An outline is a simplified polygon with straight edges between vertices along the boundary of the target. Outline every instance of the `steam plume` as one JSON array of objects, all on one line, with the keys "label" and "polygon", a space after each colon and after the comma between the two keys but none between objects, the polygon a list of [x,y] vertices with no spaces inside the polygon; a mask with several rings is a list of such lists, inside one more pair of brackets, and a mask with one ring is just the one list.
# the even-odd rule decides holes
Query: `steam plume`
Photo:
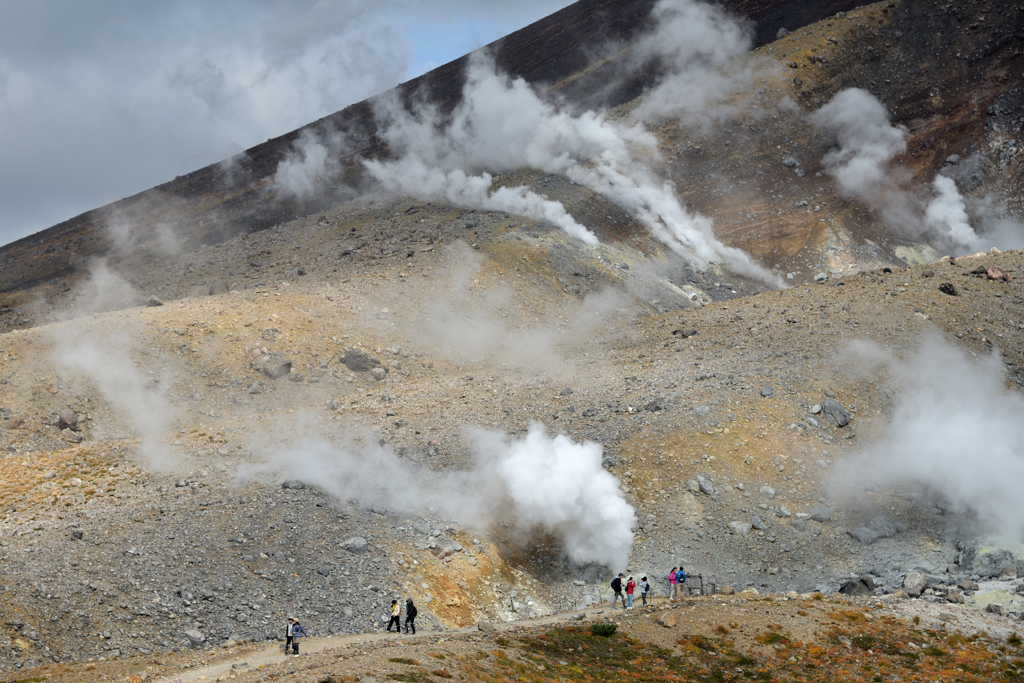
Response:
[{"label": "steam plume", "polygon": [[[906,129],[891,125],[885,106],[867,91],[855,88],[841,91],[829,102],[811,115],[811,121],[835,136],[839,146],[823,158],[826,169],[835,179],[839,190],[845,195],[863,201],[878,212],[883,221],[911,237],[928,240],[940,248],[973,251],[991,246],[1015,247],[1024,242],[1024,225],[1012,220],[999,218],[989,202],[970,201],[962,196],[954,180],[942,175],[936,176],[929,188],[913,187],[908,170],[890,165],[894,158],[906,151]],[[971,226],[972,219],[982,230],[981,235]]]},{"label": "steam plume", "polygon": [[598,563],[611,567],[625,566],[633,541],[634,510],[624,499],[615,477],[601,467],[602,447],[594,442],[576,443],[566,436],[549,437],[540,423],[533,423],[524,438],[516,440],[497,432],[476,429],[472,433],[473,469],[444,473],[417,468],[366,438],[364,446],[351,442],[340,448],[321,440],[297,448],[279,450],[271,457],[266,468],[279,469],[314,482],[330,493],[366,505],[381,505],[400,513],[415,514],[431,510],[464,524],[478,526],[494,521],[505,522],[524,535],[538,528],[561,539],[570,560],[579,563]]},{"label": "steam plume", "polygon": [[295,141],[286,157],[279,163],[271,182],[271,188],[286,196],[301,200],[310,198],[322,191],[324,186],[336,178],[340,167],[338,156],[345,148],[344,138],[339,134],[320,134],[305,128]]},{"label": "steam plume", "polygon": [[726,73],[722,66],[749,52],[753,44],[752,25],[743,19],[729,14],[720,7],[690,0],[660,0],[651,12],[656,26],[635,45],[632,52],[634,68],[642,68],[654,60],[660,74],[659,82],[647,93],[633,114],[641,119],[657,116],[705,117],[724,99],[744,85],[753,72],[745,72],[734,64]]},{"label": "steam plume", "polygon": [[833,479],[839,485],[870,485],[917,484],[927,486],[949,500],[958,510],[973,512],[981,522],[1019,542],[1024,531],[1024,509],[1020,505],[1019,486],[1024,477],[1024,397],[1006,388],[1000,361],[996,354],[977,361],[935,336],[929,336],[911,359],[903,362],[874,344],[859,342],[851,348],[851,356],[866,367],[883,367],[900,391],[891,417],[882,433],[868,448],[837,466]]},{"label": "steam plume", "polygon": [[489,190],[490,178],[486,173],[475,176],[463,169],[488,169],[499,171],[528,167],[566,176],[628,210],[672,250],[701,267],[712,261],[723,261],[740,273],[778,285],[782,282],[740,250],[727,247],[715,238],[711,219],[688,213],[668,182],[658,178],[651,165],[660,159],[656,138],[637,124],[629,126],[616,123],[593,111],[575,117],[540,99],[526,81],[499,74],[489,59],[478,56],[471,60],[461,103],[446,122],[433,107],[425,106],[411,114],[394,99],[378,105],[377,118],[384,123],[382,135],[398,158],[394,161],[369,160],[364,163],[370,174],[391,189],[426,197],[442,197],[479,208],[507,208],[537,219],[552,220],[569,234],[593,244],[597,238],[568,215],[562,205],[524,188]]},{"label": "steam plume", "polygon": [[[107,402],[127,418],[133,431],[142,440],[140,452],[149,466],[155,469],[168,469],[175,464],[175,455],[161,440],[174,421],[174,412],[169,403],[152,386],[152,382],[135,365],[130,354],[134,342],[122,323],[115,334],[101,320],[77,319],[51,328],[54,342],[52,357],[57,364],[82,375],[100,391]],[[139,298],[130,285],[100,261],[92,269],[81,300],[86,307],[77,311],[79,315],[90,314],[106,308],[120,308],[136,302]]]}]

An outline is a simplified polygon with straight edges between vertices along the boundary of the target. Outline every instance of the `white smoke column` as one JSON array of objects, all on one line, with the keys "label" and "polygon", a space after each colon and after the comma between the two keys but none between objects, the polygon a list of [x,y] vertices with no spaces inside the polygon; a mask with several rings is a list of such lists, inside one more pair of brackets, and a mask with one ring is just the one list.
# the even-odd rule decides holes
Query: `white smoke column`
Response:
[{"label": "white smoke column", "polygon": [[442,122],[435,108],[421,107],[414,115],[394,99],[379,101],[377,113],[382,135],[399,160],[364,162],[369,172],[388,188],[427,198],[442,197],[478,208],[511,207],[529,217],[553,221],[568,233],[595,244],[595,237],[566,213],[562,205],[525,189],[488,191],[490,176],[470,174],[484,168],[500,172],[520,168],[535,168],[545,172],[564,175],[628,210],[672,250],[701,267],[712,261],[724,261],[738,272],[781,286],[781,280],[751,260],[743,251],[725,246],[714,237],[712,220],[688,213],[668,183],[658,178],[649,165],[660,160],[656,138],[638,124],[629,126],[615,123],[592,111],[575,117],[541,100],[524,79],[512,79],[496,72],[493,63],[477,54],[470,62],[462,100],[448,122]]},{"label": "white smoke column", "polygon": [[827,154],[823,159],[827,172],[834,177],[841,193],[864,202],[878,212],[883,221],[911,237],[929,239],[940,247],[974,251],[985,245],[970,224],[964,199],[951,178],[940,175],[930,184],[934,196],[929,200],[925,189],[910,187],[910,175],[905,169],[891,166],[892,159],[906,151],[906,129],[891,125],[886,107],[869,92],[853,88],[841,91],[829,102],[811,115],[809,120],[836,136],[839,148]]},{"label": "white smoke column", "polygon": [[313,197],[336,175],[340,167],[337,157],[338,136],[323,137],[305,128],[294,142],[291,150],[279,164],[271,181],[271,188],[282,194],[301,200]]},{"label": "white smoke column", "polygon": [[127,336],[98,331],[85,321],[74,321],[58,332],[53,358],[57,363],[84,376],[101,392],[108,403],[126,416],[135,435],[141,438],[140,452],[150,469],[168,470],[173,468],[177,458],[161,439],[173,424],[174,414],[168,402],[154,389],[148,386],[147,379],[134,365],[130,357],[131,340]]},{"label": "white smoke column", "polygon": [[891,184],[890,162],[898,155],[906,151],[906,132],[904,128],[891,126],[888,112],[882,103],[867,91],[856,88],[842,90],[829,102],[811,115],[811,121],[836,136],[840,148],[826,155],[823,160],[829,173],[834,177],[841,191],[847,195],[870,202],[877,202],[880,193]]},{"label": "white smoke column", "polygon": [[925,219],[931,228],[941,234],[947,236],[956,243],[972,249],[981,248],[981,242],[970,224],[964,200],[956,186],[955,181],[945,176],[939,175],[933,181],[932,186],[936,193],[936,197],[930,201],[925,211]]},{"label": "white smoke column", "polygon": [[748,85],[755,71],[731,63],[727,71],[723,66],[750,52],[753,45],[753,27],[751,23],[728,13],[720,7],[689,0],[661,0],[651,11],[656,27],[632,47],[631,59],[633,68],[642,68],[653,60],[659,65],[659,82],[646,94],[633,114],[641,119],[659,116],[704,118],[713,112],[721,101]]},{"label": "white smoke column", "polygon": [[887,426],[868,448],[838,465],[832,478],[837,487],[904,484],[922,484],[945,496],[959,511],[971,511],[985,524],[1019,542],[1024,528],[1024,508],[1020,504],[1020,482],[1024,481],[1024,396],[1007,389],[998,353],[978,361],[934,335],[925,339],[918,353],[904,362],[874,344],[860,342],[851,348],[851,358],[866,366],[883,367],[900,392]]},{"label": "white smoke column", "polygon": [[515,511],[515,525],[524,532],[540,527],[560,537],[570,558],[577,562],[596,562],[609,567],[620,568],[626,565],[633,542],[634,510],[624,499],[617,479],[601,467],[602,447],[594,442],[576,443],[566,436],[548,437],[539,423],[533,423],[525,439],[514,441],[493,432],[477,431],[475,446],[480,467],[488,468],[486,458],[490,458]]},{"label": "white smoke column", "polygon": [[402,514],[437,513],[464,524],[480,527],[494,521],[505,521],[524,536],[538,528],[562,540],[570,560],[579,563],[599,563],[609,567],[624,567],[633,542],[634,509],[625,501],[616,478],[601,467],[602,447],[594,442],[576,443],[564,435],[549,437],[540,423],[533,423],[525,437],[517,440],[497,432],[476,429],[473,433],[474,468],[465,471],[439,472],[415,466],[399,458],[390,450],[377,446],[368,435],[361,444],[349,443],[340,448],[321,440],[290,450],[275,450],[266,465],[239,472],[244,477],[262,470],[280,471],[310,481],[331,494],[369,506],[381,505]]}]

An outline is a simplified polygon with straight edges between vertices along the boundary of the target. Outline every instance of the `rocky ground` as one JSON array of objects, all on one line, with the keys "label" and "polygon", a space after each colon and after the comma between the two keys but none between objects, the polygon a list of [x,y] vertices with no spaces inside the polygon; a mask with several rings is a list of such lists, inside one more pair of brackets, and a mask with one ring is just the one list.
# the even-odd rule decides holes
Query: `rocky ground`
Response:
[{"label": "rocky ground", "polygon": [[[946,258],[898,239],[871,241],[870,219],[814,169],[828,141],[806,138],[803,115],[779,108],[771,126],[749,121],[701,137],[675,122],[653,125],[687,200],[716,219],[729,240],[759,255],[794,287],[776,291],[713,266],[702,272],[662,249],[622,211],[565,178],[517,169],[494,182],[540,189],[602,235],[602,246],[585,247],[544,224],[520,217],[375,193],[264,231],[180,254],[172,235],[112,253],[79,276],[56,277],[6,297],[0,321],[0,441],[5,484],[0,493],[0,668],[17,672],[76,659],[124,676],[138,659],[197,662],[222,644],[278,637],[286,614],[297,613],[315,634],[347,637],[380,631],[391,597],[415,597],[427,648],[460,627],[555,615],[601,603],[611,569],[660,577],[678,563],[721,588],[832,593],[857,578],[851,589],[891,596],[916,571],[924,603],[959,611],[995,602],[1016,615],[1017,592],[984,588],[1002,570],[1024,571],[1024,554],[979,545],[977,521],[933,493],[914,486],[844,489],[835,468],[883,437],[902,398],[899,382],[885,373],[858,374],[844,351],[852,340],[870,341],[908,360],[930,336],[944,339],[974,358],[992,357],[1010,389],[1020,388],[1024,322],[1018,281],[989,278],[990,267],[1018,277],[1024,256],[1015,250]],[[399,495],[358,503],[305,456],[322,440],[357,452],[391,451],[415,475],[461,471],[472,463],[469,428],[482,427],[520,438],[534,420],[577,441],[595,441],[638,517],[629,567],[612,568],[570,563],[556,537],[518,538],[500,516],[474,524],[403,506]],[[881,4],[795,33],[754,56],[788,66],[796,55],[880,44],[925,19]],[[809,106],[842,84],[826,60],[799,63]],[[787,70],[752,95],[766,111],[799,92]],[[986,154],[1005,151],[1010,128],[989,127]],[[1008,164],[986,171],[991,183],[1016,171]],[[374,671],[370,651],[350,671]]]}]

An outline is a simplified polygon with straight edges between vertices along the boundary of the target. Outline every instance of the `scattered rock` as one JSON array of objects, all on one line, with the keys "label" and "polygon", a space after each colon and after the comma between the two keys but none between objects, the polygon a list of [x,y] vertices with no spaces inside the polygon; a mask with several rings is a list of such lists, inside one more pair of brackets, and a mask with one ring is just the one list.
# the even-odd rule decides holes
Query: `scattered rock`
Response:
[{"label": "scattered rock", "polygon": [[845,427],[849,422],[851,417],[849,412],[842,406],[840,402],[832,398],[829,398],[822,402],[822,410],[823,414],[833,419],[838,427]]},{"label": "scattered rock", "polygon": [[719,592],[723,595],[734,595],[736,591],[734,587],[727,584],[722,586]]},{"label": "scattered rock", "polygon": [[667,612],[660,616],[657,621],[658,625],[667,628],[674,628],[677,624],[677,620],[675,614],[672,612]]},{"label": "scattered rock", "polygon": [[1010,282],[1015,278],[1001,268],[997,267],[989,267],[986,271],[987,278],[991,280]]},{"label": "scattered rock", "polygon": [[271,379],[275,380],[290,374],[292,365],[291,361],[276,355],[271,355],[262,363],[262,369],[265,375]]},{"label": "scattered rock", "polygon": [[987,613],[991,613],[1003,616],[1007,615],[1006,609],[1001,605],[995,603],[991,603],[986,606],[985,610]]},{"label": "scattered rock", "polygon": [[846,595],[855,596],[859,596],[874,595],[875,591],[875,584],[873,578],[868,575],[863,575],[845,583],[840,587],[839,592]]},{"label": "scattered rock", "polygon": [[788,168],[795,168],[798,164],[797,160],[791,156],[786,156],[782,161],[782,165]]},{"label": "scattered rock", "polygon": [[945,282],[938,285],[938,290],[943,293],[952,296],[957,296],[957,291],[952,283]]},{"label": "scattered rock", "polygon": [[929,585],[928,579],[921,572],[911,571],[905,575],[903,583],[903,589],[910,597],[919,597]]},{"label": "scattered rock", "polygon": [[147,298],[145,305],[148,307],[155,307],[162,306],[163,302],[159,298],[154,295],[152,295]]},{"label": "scattered rock", "polygon": [[380,361],[361,349],[351,348],[340,358],[341,362],[352,372],[362,372],[369,371],[380,366]]},{"label": "scattered rock", "polygon": [[193,647],[197,647],[203,644],[206,640],[205,635],[197,629],[189,629],[185,631],[185,635],[191,643]]},{"label": "scattered rock", "polygon": [[765,530],[769,529],[759,515],[753,515],[750,521],[750,525],[753,529],[760,530]]},{"label": "scattered rock", "polygon": [[828,507],[820,505],[816,505],[811,507],[808,512],[808,517],[812,520],[822,523],[830,522],[831,518],[831,513]]},{"label": "scattered rock", "polygon": [[711,495],[715,493],[714,485],[706,478],[702,476],[697,476],[696,480],[701,493],[703,493],[707,495]]},{"label": "scattered rock", "polygon": [[82,443],[83,437],[80,433],[71,429],[65,428],[60,433],[61,439],[67,442],[72,443]]},{"label": "scattered rock", "polygon": [[282,331],[276,328],[271,327],[263,330],[261,337],[263,340],[272,342],[280,339],[283,335]]},{"label": "scattered rock", "polygon": [[297,480],[288,480],[282,483],[282,488],[288,490],[298,490],[305,489],[306,487],[305,483],[301,481]]},{"label": "scattered rock", "polygon": [[1004,568],[999,572],[997,576],[997,580],[1002,581],[1012,581],[1017,579],[1017,572],[1013,569],[1008,568]]},{"label": "scattered rock", "polygon": [[764,386],[760,391],[760,395],[763,397],[773,397],[774,393],[773,389],[769,386]]},{"label": "scattered rock", "polygon": [[369,371],[372,378],[377,381],[381,381],[386,377],[387,371],[384,367],[376,367]]},{"label": "scattered rock", "polygon": [[728,527],[731,533],[740,535],[741,536],[747,536],[750,532],[753,526],[749,523],[740,521],[734,521],[729,523]]},{"label": "scattered rock", "polygon": [[946,595],[946,601],[953,604],[965,604],[965,598],[961,591],[957,589],[950,589]]},{"label": "scattered rock", "polygon": [[368,544],[365,538],[359,537],[354,537],[347,540],[341,544],[341,548],[351,553],[361,553],[366,551],[368,547]]},{"label": "scattered rock", "polygon": [[871,545],[879,538],[879,534],[872,529],[871,528],[862,526],[849,530],[847,533],[863,545]]},{"label": "scattered rock", "polygon": [[58,415],[57,426],[60,430],[67,429],[77,430],[77,415],[71,409],[65,408],[60,411]]},{"label": "scattered rock", "polygon": [[496,628],[492,623],[488,622],[480,622],[477,627],[479,631],[484,632],[491,633],[495,632]]}]

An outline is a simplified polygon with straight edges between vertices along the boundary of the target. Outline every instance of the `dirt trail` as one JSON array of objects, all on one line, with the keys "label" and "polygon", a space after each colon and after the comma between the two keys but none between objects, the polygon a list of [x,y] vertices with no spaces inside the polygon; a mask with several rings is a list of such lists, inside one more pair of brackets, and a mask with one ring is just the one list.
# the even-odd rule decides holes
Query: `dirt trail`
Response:
[{"label": "dirt trail", "polygon": [[[266,645],[224,655],[215,663],[180,673],[169,674],[157,679],[177,683],[188,683],[204,681],[212,681],[239,671],[234,665],[244,663],[249,665],[242,670],[250,671],[262,665],[272,664],[287,660],[290,656],[284,655],[281,642],[274,642]],[[416,634],[403,634],[397,637],[389,633],[369,633],[317,638],[306,638],[301,641],[299,661],[306,655],[355,644],[392,641],[414,644],[422,640],[439,636],[439,631],[421,631]],[[548,625],[566,621],[575,616],[591,617],[602,612],[602,608],[596,607],[589,610],[556,613],[549,616],[515,621],[495,625],[498,631],[511,627],[527,627]],[[441,631],[445,636],[469,633],[479,629],[475,626]]]}]

